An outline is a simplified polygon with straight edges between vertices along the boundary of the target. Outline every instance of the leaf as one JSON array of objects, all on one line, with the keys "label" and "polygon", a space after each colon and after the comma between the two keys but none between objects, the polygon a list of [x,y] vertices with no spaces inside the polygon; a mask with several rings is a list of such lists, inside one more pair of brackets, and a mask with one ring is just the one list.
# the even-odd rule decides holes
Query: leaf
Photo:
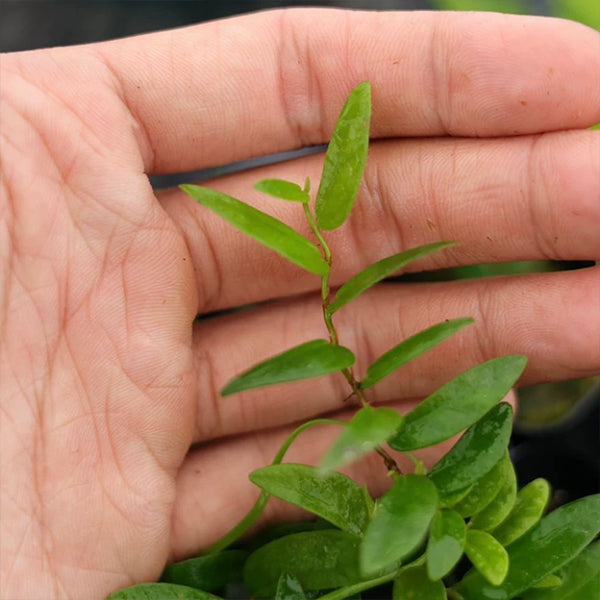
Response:
[{"label": "leaf", "polygon": [[472,318],[463,318],[440,323],[416,334],[403,341],[380,357],[368,367],[365,378],[360,382],[361,388],[366,389],[376,384],[382,379],[400,367],[419,356],[469,324],[474,323]]},{"label": "leaf", "polygon": [[319,275],[326,275],[329,271],[329,267],[322,257],[318,247],[287,225],[271,216],[223,193],[196,185],[186,184],[179,187],[197,201],[220,216],[242,232],[310,272]]},{"label": "leaf", "polygon": [[112,593],[105,600],[220,600],[220,598],[207,592],[184,586],[168,583],[144,583],[127,587]]},{"label": "leaf", "polygon": [[365,574],[373,574],[401,560],[412,552],[424,539],[438,504],[437,492],[434,485],[424,476],[409,474],[396,480],[388,492],[383,495],[376,504],[375,513],[366,530],[360,550],[360,559],[361,571]]},{"label": "leaf", "polygon": [[371,112],[371,85],[365,81],[358,85],[349,95],[336,124],[326,153],[324,166],[316,201],[316,214],[319,227],[325,230],[331,230],[337,228],[346,220],[353,206],[361,181],[367,156],[369,140],[369,124]]},{"label": "leaf", "polygon": [[447,597],[444,584],[440,581],[431,581],[423,567],[411,567],[402,571],[394,581],[393,592],[393,600],[446,600]]},{"label": "leaf", "polygon": [[280,538],[256,550],[247,560],[244,569],[244,581],[252,594],[259,597],[271,597],[275,595],[279,578],[282,573],[293,573],[305,591],[327,589],[353,584],[361,581],[358,565],[358,556],[359,538],[340,530],[333,529],[299,533]]},{"label": "leaf", "polygon": [[400,432],[389,441],[390,446],[398,450],[406,451],[430,446],[450,438],[475,422],[484,415],[498,402],[504,398],[525,368],[526,357],[518,355],[513,355],[496,358],[481,364],[459,375],[431,395],[406,415],[404,426]]},{"label": "leaf", "polygon": [[300,345],[268,359],[256,365],[239,376],[226,385],[220,393],[224,396],[250,389],[269,385],[320,376],[347,368],[353,364],[355,359],[351,351],[341,346],[331,344],[325,340],[313,340]]},{"label": "leaf", "polygon": [[321,469],[334,469],[350,462],[371,451],[378,445],[383,443],[399,429],[403,422],[403,417],[393,409],[387,408],[374,408],[370,406],[365,406],[356,413],[343,430],[327,453],[320,462]]},{"label": "leaf", "polygon": [[467,531],[465,548],[465,552],[469,559],[475,567],[487,581],[493,585],[500,585],[506,577],[509,567],[509,558],[507,553],[503,546],[490,534],[484,531],[473,529]]},{"label": "leaf", "polygon": [[252,482],[267,492],[287,502],[301,507],[325,519],[343,530],[358,536],[362,535],[369,519],[369,508],[366,502],[363,488],[347,476],[334,472],[325,473],[312,466],[300,464],[282,464],[269,466],[253,471],[249,477]]},{"label": "leaf", "polygon": [[562,579],[556,575],[552,574],[545,577],[535,585],[532,589],[541,589],[554,588],[562,584]]},{"label": "leaf", "polygon": [[470,427],[450,451],[430,470],[429,477],[438,489],[440,495],[457,491],[475,483],[487,473],[501,458],[507,449],[511,433],[513,412],[511,406],[504,401],[495,406],[477,422]]},{"label": "leaf", "polygon": [[275,600],[306,600],[306,596],[298,579],[294,576],[288,573],[282,573],[279,578],[275,598]]},{"label": "leaf", "polygon": [[471,485],[464,488],[451,492],[446,493],[438,491],[440,506],[448,508],[452,508],[470,493],[474,486],[475,485]]},{"label": "leaf", "polygon": [[218,590],[229,583],[240,581],[244,562],[248,556],[248,552],[237,550],[230,550],[219,553],[197,557],[167,565],[161,577],[161,581],[183,585],[207,591]]},{"label": "leaf", "polygon": [[470,524],[474,528],[491,531],[503,522],[505,518],[509,515],[515,504],[517,492],[517,485],[516,476],[512,462],[508,466],[503,483],[499,491],[491,502],[481,511],[472,517]]},{"label": "leaf", "polygon": [[435,581],[440,579],[448,574],[458,562],[463,554],[466,538],[467,529],[464,520],[456,511],[449,509],[443,509],[436,513],[431,524],[426,554],[427,560],[427,572],[430,579]]},{"label": "leaf", "polygon": [[478,481],[475,483],[467,495],[452,507],[463,517],[469,517],[475,515],[486,507],[494,498],[498,493],[509,473],[511,466],[510,456],[506,450],[503,456],[493,468]]},{"label": "leaf", "polygon": [[527,591],[524,595],[524,600],[574,600],[578,598],[585,600],[590,600],[595,597],[591,595],[585,596],[579,596],[579,590],[585,587],[588,582],[594,580],[600,581],[600,541],[596,541],[585,549],[555,574],[561,579],[560,585],[552,589],[534,589]]},{"label": "leaf", "polygon": [[509,600],[518,596],[548,575],[554,573],[579,554],[594,538],[600,531],[600,495],[596,494],[575,501],[559,508],[545,517],[530,531],[507,548],[511,567],[505,581],[499,586],[491,586],[478,572],[470,571],[458,586],[458,592],[467,600]]},{"label": "leaf", "polygon": [[280,179],[262,179],[255,184],[254,188],[271,196],[288,201],[294,201],[304,203],[308,203],[310,199],[308,193],[295,183]]},{"label": "leaf", "polygon": [[526,485],[517,495],[515,504],[511,512],[508,516],[493,532],[494,537],[505,546],[507,546],[519,538],[535,525],[541,518],[548,503],[550,495],[550,485],[546,480],[541,478],[533,481]]},{"label": "leaf", "polygon": [[436,242],[408,250],[383,259],[369,266],[342,285],[336,293],[334,301],[329,305],[328,312],[332,314],[374,285],[417,259],[445,248],[456,245],[456,242]]}]

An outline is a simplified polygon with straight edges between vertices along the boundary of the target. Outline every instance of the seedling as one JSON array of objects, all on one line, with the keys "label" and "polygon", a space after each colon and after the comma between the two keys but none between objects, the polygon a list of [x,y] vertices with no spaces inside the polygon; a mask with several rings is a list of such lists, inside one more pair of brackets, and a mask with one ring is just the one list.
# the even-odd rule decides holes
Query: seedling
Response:
[{"label": "seedling", "polygon": [[[402,366],[472,323],[470,317],[441,322],[403,341],[376,359],[359,379],[353,369],[355,354],[341,344],[334,322],[334,314],[365,291],[417,259],[452,246],[452,242],[438,242],[414,248],[376,262],[350,279],[333,295],[329,285],[332,257],[325,232],[340,227],[351,214],[367,158],[371,104],[369,83],[363,82],[352,91],[341,113],[328,148],[314,208],[308,178],[303,185],[276,179],[261,180],[255,188],[278,199],[298,203],[314,236],[314,243],[270,215],[222,193],[196,185],[180,186],[196,201],[293,263],[320,278],[325,337],[303,343],[254,366],[229,382],[221,392],[225,396],[264,386],[340,372],[359,407],[350,422],[321,419],[306,422],[290,435],[270,465],[250,473],[250,480],[261,489],[258,501],[241,522],[199,557],[166,566],[161,583],[136,585],[111,594],[109,600],[167,599],[208,600],[228,584],[243,581],[252,597],[283,600],[359,598],[361,592],[392,582],[394,600],[559,600],[588,600],[600,594],[600,542],[591,543],[600,531],[600,495],[585,497],[544,515],[551,491],[546,481],[538,478],[518,492],[515,472],[507,451],[512,424],[512,406],[502,401],[525,369],[526,358],[518,355],[497,357],[458,375],[404,416],[389,408],[370,406],[368,390]],[[324,424],[337,424],[342,431],[317,466],[282,463],[286,450],[304,430]],[[239,541],[261,514],[271,495],[312,512],[319,520],[275,528],[252,541]],[[378,452],[393,481],[389,491],[375,501],[361,485],[335,470],[370,452]],[[457,444],[429,471],[417,460],[413,473],[401,473],[393,452],[407,453],[442,442],[464,431]]]}]

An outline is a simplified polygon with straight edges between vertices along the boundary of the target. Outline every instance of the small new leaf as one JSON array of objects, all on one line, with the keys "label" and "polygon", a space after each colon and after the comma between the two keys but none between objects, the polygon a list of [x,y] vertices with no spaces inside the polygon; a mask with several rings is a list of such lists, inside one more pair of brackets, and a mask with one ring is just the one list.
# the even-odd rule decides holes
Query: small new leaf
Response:
[{"label": "small new leaf", "polygon": [[398,450],[405,451],[426,447],[448,439],[471,425],[483,416],[498,402],[506,396],[525,368],[526,357],[518,355],[513,355],[496,358],[481,364],[461,374],[436,391],[405,416],[404,426],[398,434],[389,440],[390,446]]},{"label": "small new leaf", "polygon": [[329,305],[328,312],[332,314],[377,283],[390,276],[417,259],[445,248],[455,245],[457,242],[438,242],[425,245],[405,251],[383,259],[369,266],[346,282],[336,293],[335,300]]},{"label": "small new leaf", "polygon": [[306,600],[306,596],[299,581],[296,577],[288,573],[282,573],[279,579],[275,596],[275,600]]},{"label": "small new leaf", "polygon": [[246,390],[278,383],[289,382],[323,375],[344,369],[352,365],[355,359],[351,351],[341,346],[333,345],[325,340],[314,340],[295,347],[258,364],[242,374],[225,386],[220,394],[224,396]]},{"label": "small new leaf", "polygon": [[280,179],[264,179],[257,182],[254,186],[256,190],[263,192],[273,197],[284,200],[304,203],[308,203],[310,199],[308,193],[295,183]]},{"label": "small new leaf", "polygon": [[371,451],[378,445],[383,443],[401,428],[403,417],[393,409],[385,408],[374,408],[366,406],[357,412],[335,441],[333,445],[321,461],[320,467],[327,470],[334,469],[351,462]]},{"label": "small new leaf", "polygon": [[484,531],[472,529],[467,531],[465,548],[465,552],[468,557],[475,567],[483,576],[487,581],[493,585],[500,585],[506,577],[509,567],[509,558],[507,553],[503,546],[490,534]]},{"label": "small new leaf", "polygon": [[179,187],[197,201],[220,216],[242,232],[310,272],[319,275],[324,275],[329,272],[329,267],[315,244],[311,242],[287,225],[271,216],[223,193],[196,185],[186,184]]},{"label": "small new leaf", "polygon": [[367,156],[369,137],[369,126],[371,111],[371,90],[369,82],[362,82],[349,95],[336,124],[326,153],[324,166],[315,206],[318,225],[322,230],[332,230],[343,224],[352,209],[361,181]]},{"label": "small new leaf", "polygon": [[368,367],[365,377],[360,384],[363,389],[371,387],[400,367],[424,353],[461,329],[474,322],[472,318],[461,318],[437,324],[408,338],[381,356]]}]

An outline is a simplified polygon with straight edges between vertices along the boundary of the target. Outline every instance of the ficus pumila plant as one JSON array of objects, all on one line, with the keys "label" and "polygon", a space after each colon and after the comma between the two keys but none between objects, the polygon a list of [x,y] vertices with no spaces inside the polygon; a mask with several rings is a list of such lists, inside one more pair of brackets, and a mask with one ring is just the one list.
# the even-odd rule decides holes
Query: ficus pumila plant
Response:
[{"label": "ficus pumila plant", "polygon": [[[180,186],[187,194],[240,230],[320,279],[325,338],[303,343],[254,366],[229,382],[221,392],[225,396],[254,388],[340,372],[348,383],[348,395],[357,400],[358,410],[349,422],[322,418],[304,423],[291,434],[269,465],[252,472],[249,479],[262,491],[252,509],[228,534],[197,557],[166,566],[160,583],[139,584],[110,594],[109,600],[214,599],[231,584],[242,581],[251,597],[284,600],[360,598],[361,592],[389,583],[393,600],[586,600],[600,596],[600,542],[593,542],[600,530],[600,494],[580,499],[544,515],[550,495],[549,483],[539,478],[518,490],[515,472],[507,450],[512,427],[512,407],[502,401],[523,371],[527,359],[519,355],[497,357],[456,376],[404,416],[387,407],[372,407],[368,390],[396,370],[473,322],[469,317],[444,321],[404,340],[375,360],[359,379],[353,369],[355,353],[341,344],[334,322],[335,314],[359,295],[417,259],[451,246],[452,242],[431,243],[387,257],[365,268],[333,293],[329,284],[333,258],[324,233],[340,227],[351,214],[367,158],[371,104],[370,83],[362,82],[350,93],[336,125],[326,153],[321,180],[313,207],[308,177],[303,185],[278,179],[262,179],[254,187],[272,197],[299,204],[314,238],[313,242],[273,217],[221,192],[195,185]],[[342,431],[317,466],[283,463],[284,454],[302,431],[324,424],[337,424]],[[365,488],[336,470],[370,452],[379,453],[393,483],[383,496],[374,500]],[[248,540],[239,540],[258,519],[271,495],[311,512],[318,520],[278,526]],[[428,471],[410,452],[440,443],[464,431],[455,446]],[[414,465],[413,473],[401,473],[392,452],[407,453]]]}]

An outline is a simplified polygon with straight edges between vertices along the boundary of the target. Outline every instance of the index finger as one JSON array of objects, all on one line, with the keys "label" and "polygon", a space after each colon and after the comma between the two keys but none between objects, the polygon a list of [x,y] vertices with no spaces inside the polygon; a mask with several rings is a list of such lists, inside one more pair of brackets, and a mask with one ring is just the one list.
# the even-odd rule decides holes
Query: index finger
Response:
[{"label": "index finger", "polygon": [[556,19],[483,13],[367,12],[324,9],[286,9],[253,14],[182,29],[106,43],[98,48],[115,75],[124,99],[146,134],[147,173],[187,171],[327,141],[346,95],[359,81],[370,80],[373,88],[373,137],[455,135],[460,136],[505,136],[561,129],[586,127],[600,120],[600,57],[597,32],[575,23]]}]

